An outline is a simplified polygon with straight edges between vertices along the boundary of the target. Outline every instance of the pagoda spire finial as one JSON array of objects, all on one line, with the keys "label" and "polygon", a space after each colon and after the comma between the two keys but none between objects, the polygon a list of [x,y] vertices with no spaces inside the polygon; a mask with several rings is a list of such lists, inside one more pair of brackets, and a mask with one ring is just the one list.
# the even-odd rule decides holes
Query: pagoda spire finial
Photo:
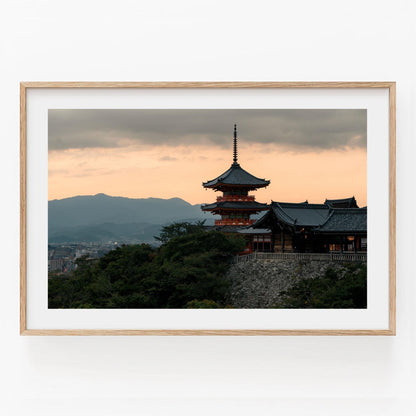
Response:
[{"label": "pagoda spire finial", "polygon": [[233,155],[233,163],[235,164],[239,163],[237,161],[237,126],[238,125],[234,124],[234,138]]}]

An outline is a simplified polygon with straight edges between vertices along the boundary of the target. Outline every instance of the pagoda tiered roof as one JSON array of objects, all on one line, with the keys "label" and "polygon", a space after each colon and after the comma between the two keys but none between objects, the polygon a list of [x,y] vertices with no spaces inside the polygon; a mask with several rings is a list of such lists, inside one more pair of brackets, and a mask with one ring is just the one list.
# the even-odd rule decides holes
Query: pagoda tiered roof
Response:
[{"label": "pagoda tiered roof", "polygon": [[206,188],[220,188],[224,186],[227,187],[231,186],[236,187],[241,187],[253,189],[269,186],[270,182],[269,180],[258,178],[248,172],[241,167],[238,163],[234,162],[228,170],[220,175],[216,178],[206,182],[202,184]]},{"label": "pagoda tiered roof", "polygon": [[237,211],[241,210],[244,211],[260,211],[268,209],[268,205],[260,203],[253,201],[243,201],[239,202],[227,201],[222,202],[214,202],[216,203],[202,205],[201,208],[204,211],[215,211],[219,210],[224,211],[228,210]]}]

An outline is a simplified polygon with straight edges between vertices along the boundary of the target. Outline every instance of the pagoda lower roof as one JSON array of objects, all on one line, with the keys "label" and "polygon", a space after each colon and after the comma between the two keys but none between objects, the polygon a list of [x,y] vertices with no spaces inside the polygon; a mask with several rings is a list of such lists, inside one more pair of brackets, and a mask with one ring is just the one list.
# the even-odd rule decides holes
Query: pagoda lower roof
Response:
[{"label": "pagoda lower roof", "polygon": [[268,228],[252,228],[252,226],[248,226],[248,227],[240,229],[238,232],[242,234],[251,235],[266,234],[271,234],[272,232],[272,230]]},{"label": "pagoda lower roof", "polygon": [[224,210],[238,211],[239,210],[259,211],[268,209],[268,205],[260,203],[253,201],[242,201],[238,202],[228,201],[224,201],[222,202],[218,202],[210,204],[202,205],[201,208],[203,211]]},{"label": "pagoda lower roof", "polygon": [[228,170],[216,178],[212,180],[203,183],[203,187],[208,188],[218,188],[226,186],[244,186],[249,187],[254,189],[256,188],[265,187],[269,185],[271,181],[267,180],[258,178],[248,172],[242,168],[238,163],[234,162]]},{"label": "pagoda lower roof", "polygon": [[228,233],[236,233],[243,228],[245,227],[240,225],[238,226],[228,225],[225,226],[219,226],[215,227],[215,230],[218,231]]}]

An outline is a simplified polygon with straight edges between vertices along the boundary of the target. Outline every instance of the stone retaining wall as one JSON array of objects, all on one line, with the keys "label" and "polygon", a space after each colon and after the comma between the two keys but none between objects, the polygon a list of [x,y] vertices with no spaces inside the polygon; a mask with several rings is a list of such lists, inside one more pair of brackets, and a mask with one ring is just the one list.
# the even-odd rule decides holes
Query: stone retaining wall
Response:
[{"label": "stone retaining wall", "polygon": [[330,267],[340,272],[341,277],[346,271],[345,267],[339,263],[328,261],[310,261],[288,260],[271,261],[257,260],[253,259],[242,263],[236,263],[232,265],[227,275],[231,282],[230,292],[228,302],[232,307],[239,308],[269,308],[274,306],[279,300],[281,292],[286,290],[301,279],[315,278],[323,276],[328,267]]}]

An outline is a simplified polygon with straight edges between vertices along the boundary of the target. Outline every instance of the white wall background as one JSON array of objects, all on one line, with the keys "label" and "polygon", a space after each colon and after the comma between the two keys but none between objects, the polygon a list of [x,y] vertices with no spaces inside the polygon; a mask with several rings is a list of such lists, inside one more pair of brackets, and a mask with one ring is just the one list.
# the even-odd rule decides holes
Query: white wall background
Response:
[{"label": "white wall background", "polygon": [[[0,370],[0,414],[57,415],[253,414],[316,415],[410,415],[416,413],[415,306],[414,258],[415,254],[414,189],[416,67],[415,62],[415,3],[411,1],[352,0],[244,1],[176,1],[1,0],[0,5],[0,122],[1,213]],[[19,201],[19,81],[64,81],[261,80],[295,81],[300,80],[397,80],[397,214],[398,335],[394,337],[112,337],[18,337]]]}]

